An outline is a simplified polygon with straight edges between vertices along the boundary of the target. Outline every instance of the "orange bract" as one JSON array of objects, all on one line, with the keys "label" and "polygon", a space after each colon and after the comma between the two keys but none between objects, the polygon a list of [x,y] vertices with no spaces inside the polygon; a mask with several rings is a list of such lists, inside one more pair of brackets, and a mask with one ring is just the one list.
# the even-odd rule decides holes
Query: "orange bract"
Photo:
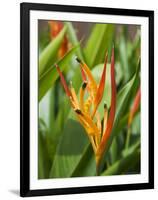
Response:
[{"label": "orange bract", "polygon": [[99,86],[97,90],[97,91],[94,101],[94,109],[92,115],[92,119],[94,116],[98,106],[102,99],[105,85],[106,73],[106,67],[108,56],[107,54],[106,54],[104,67],[102,75]]},{"label": "orange bract", "polygon": [[99,147],[97,153],[97,161],[99,164],[100,160],[100,159],[105,150],[108,139],[110,137],[110,133],[111,133],[114,121],[115,116],[116,104],[116,85],[115,78],[114,61],[114,49],[112,50],[111,65],[111,94],[112,92],[111,99],[111,105],[109,117],[107,121],[107,126],[105,132],[104,131],[103,136]]}]

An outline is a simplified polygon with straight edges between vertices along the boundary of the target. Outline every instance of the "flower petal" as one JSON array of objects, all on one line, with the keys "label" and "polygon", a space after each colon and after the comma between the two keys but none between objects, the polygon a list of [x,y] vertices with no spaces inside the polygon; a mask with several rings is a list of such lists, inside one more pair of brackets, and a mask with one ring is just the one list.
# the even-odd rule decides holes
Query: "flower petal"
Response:
[{"label": "flower petal", "polygon": [[84,109],[84,97],[85,91],[87,84],[87,82],[83,82],[83,83],[80,89],[80,107],[83,112]]},{"label": "flower petal", "polygon": [[72,97],[71,91],[69,89],[66,82],[64,77],[58,65],[56,63],[55,66],[59,74],[61,81],[61,82],[68,97]]},{"label": "flower petal", "polygon": [[75,91],[75,90],[72,85],[72,82],[70,82],[70,89],[72,97],[72,100],[71,100],[75,106],[76,109],[80,109],[79,106],[80,108],[79,104],[76,92]]},{"label": "flower petal", "polygon": [[[85,73],[82,67],[80,67],[82,78],[85,83],[87,80],[86,74]],[[77,56],[76,58],[77,62],[80,63],[81,63],[81,61]]]},{"label": "flower petal", "polygon": [[88,78],[91,83],[90,86],[94,93],[96,93],[97,89],[97,84],[94,78],[93,77],[93,76],[90,70],[86,64],[82,62],[79,58],[76,58],[76,59],[80,64],[81,68],[83,68],[83,70],[86,74]]},{"label": "flower petal", "polygon": [[105,84],[106,74],[106,68],[108,56],[108,55],[106,52],[104,67],[101,78],[98,89],[97,90],[96,96],[94,102],[94,109],[92,115],[92,119],[94,116],[98,106],[102,99],[104,91]]},{"label": "flower petal", "polygon": [[92,98],[90,95],[86,100],[84,104],[84,111],[86,114],[90,114],[90,111],[92,103]]},{"label": "flower petal", "polygon": [[77,113],[78,117],[80,117],[81,120],[85,122],[84,123],[88,125],[89,131],[87,133],[94,136],[98,135],[99,131],[99,130],[96,125],[93,121],[90,116],[88,116],[85,112],[84,114],[81,110],[77,109],[74,111]]},{"label": "flower petal", "polygon": [[112,49],[111,66],[111,90],[112,88],[111,94],[112,92],[111,97],[111,106],[108,120],[107,125],[107,127],[104,134],[103,134],[101,142],[97,151],[97,162],[99,162],[101,157],[103,154],[106,147],[107,142],[110,136],[111,131],[112,129],[115,116],[116,104],[116,86],[115,77],[114,60],[114,48]]}]

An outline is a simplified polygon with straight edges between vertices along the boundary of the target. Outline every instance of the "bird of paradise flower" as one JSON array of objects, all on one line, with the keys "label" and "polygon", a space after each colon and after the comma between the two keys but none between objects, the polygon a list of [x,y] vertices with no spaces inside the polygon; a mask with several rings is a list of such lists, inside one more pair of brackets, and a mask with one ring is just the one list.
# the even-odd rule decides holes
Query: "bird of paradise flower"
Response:
[{"label": "bird of paradise flower", "polygon": [[[83,81],[82,85],[79,92],[79,100],[76,94],[75,90],[72,85],[72,83],[68,86],[60,69],[58,65],[55,65],[60,77],[61,82],[68,97],[72,107],[76,114],[77,118],[80,123],[84,128],[86,132],[93,149],[95,157],[96,163],[96,169],[98,169],[101,160],[106,149],[106,146],[112,131],[115,116],[116,104],[116,84],[115,80],[114,57],[114,49],[113,47],[111,58],[111,104],[109,112],[107,106],[108,105],[104,104],[104,114],[103,123],[101,122],[100,115],[99,110],[98,112],[98,107],[103,97],[106,79],[106,68],[107,64],[108,54],[106,53],[104,66],[101,78],[99,84],[97,84],[88,66],[82,61],[78,58],[76,58],[80,65],[81,73]],[[89,94],[85,97],[85,93]]]}]

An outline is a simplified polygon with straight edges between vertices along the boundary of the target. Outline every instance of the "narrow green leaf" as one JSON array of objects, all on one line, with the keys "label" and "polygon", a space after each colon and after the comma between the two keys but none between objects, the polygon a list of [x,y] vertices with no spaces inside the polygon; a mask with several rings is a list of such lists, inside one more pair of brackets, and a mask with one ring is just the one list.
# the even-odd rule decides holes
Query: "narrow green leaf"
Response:
[{"label": "narrow green leaf", "polygon": [[[45,71],[46,67],[50,67],[54,62],[56,60],[54,60],[57,54],[58,50],[59,49],[65,34],[66,30],[66,26],[65,26],[55,39],[52,40],[41,53],[39,56],[39,76],[41,76],[44,71]],[[49,65],[49,66],[46,65],[50,64]]]},{"label": "narrow green leaf", "polygon": [[110,153],[111,163],[114,163],[117,159],[119,155],[118,148],[119,150],[118,146],[117,139],[116,136],[113,140],[113,141],[110,148]]},{"label": "narrow green leaf", "polygon": [[47,133],[48,131],[47,138],[47,144],[43,144],[45,148],[46,147],[47,147],[50,160],[52,161],[54,156],[55,151],[58,140],[58,128],[57,130],[58,123],[56,123],[55,108],[55,98],[56,98],[54,94],[54,87],[52,87],[46,94],[39,103],[39,115],[40,119],[42,119],[45,123],[47,127]]},{"label": "narrow green leaf", "polygon": [[43,158],[43,150],[42,146],[43,148],[42,136],[40,131],[39,130],[38,139],[38,178],[41,179],[45,177],[44,173]]},{"label": "narrow green leaf", "polygon": [[[42,98],[54,83],[55,81],[58,77],[59,76],[54,66],[52,66],[40,77],[39,84],[39,102]],[[77,45],[76,47],[73,47],[58,63],[58,64],[60,67],[61,71],[63,71],[66,67],[66,66],[69,62],[72,56],[75,52],[78,47]]]},{"label": "narrow green leaf", "polygon": [[111,166],[100,175],[102,176],[117,175],[119,175],[127,173],[130,168],[137,162],[140,160],[140,150],[136,149],[135,151],[131,152],[130,152],[125,156],[121,159],[117,161]]},{"label": "narrow green leaf", "polygon": [[136,151],[134,150],[140,147],[140,140],[137,140],[134,144],[127,149],[125,147],[123,151],[122,150],[122,155],[125,156],[133,152],[134,151]]},{"label": "narrow green leaf", "polygon": [[53,86],[50,90],[49,101],[48,108],[49,108],[48,112],[49,118],[49,132],[52,132],[55,120],[55,99],[56,101],[55,97],[54,93],[55,94],[54,88]]},{"label": "narrow green leaf", "polygon": [[133,40],[130,44],[128,41],[128,46],[130,46],[132,47],[127,49],[129,49],[128,54],[129,64],[130,64],[129,68],[131,75],[133,74],[136,69],[138,58],[139,60],[140,54],[140,47],[141,41],[140,34],[140,30],[137,30],[137,32],[135,36],[134,41]]},{"label": "narrow green leaf", "polygon": [[85,48],[84,50],[84,54],[85,56],[86,62],[90,68],[91,68],[96,65],[104,62],[104,60],[105,52],[110,48],[111,48],[114,32],[114,25],[110,24],[96,24],[93,28],[92,32],[89,38]]},{"label": "narrow green leaf", "polygon": [[51,165],[50,159],[49,158],[49,154],[47,142],[48,136],[46,126],[43,120],[40,119],[39,122],[38,140],[38,177],[39,179],[48,178],[49,173]]},{"label": "narrow green leaf", "polygon": [[124,81],[127,82],[129,79],[131,74],[130,72],[130,68],[128,62],[127,50],[127,46],[125,38],[123,35],[121,35],[120,40],[119,51],[120,49],[120,57],[122,69],[126,75],[127,76],[122,76],[124,77]]},{"label": "narrow green leaf", "polygon": [[[76,32],[71,22],[65,22],[65,24],[67,27],[67,31],[69,39],[73,46],[77,46],[75,45],[79,44],[78,38],[77,37]],[[77,56],[81,58],[83,60],[84,60],[83,55],[83,53],[81,48],[79,45],[79,47],[76,51]]]},{"label": "narrow green leaf", "polygon": [[88,144],[85,152],[83,153],[79,163],[76,167],[76,168],[73,172],[71,176],[74,177],[79,177],[92,176],[96,175],[96,164],[94,154],[92,148],[90,144]]},{"label": "narrow green leaf", "polygon": [[131,125],[131,130],[132,134],[136,135],[140,133],[140,128],[141,130],[140,124],[141,126],[140,112],[138,112],[134,117],[134,118]]},{"label": "narrow green leaf", "polygon": [[42,100],[39,102],[39,118],[41,118],[45,123],[47,127],[49,127],[50,121],[50,116],[49,109],[50,111],[50,106],[51,96],[50,98],[51,94],[51,90],[49,90]]}]

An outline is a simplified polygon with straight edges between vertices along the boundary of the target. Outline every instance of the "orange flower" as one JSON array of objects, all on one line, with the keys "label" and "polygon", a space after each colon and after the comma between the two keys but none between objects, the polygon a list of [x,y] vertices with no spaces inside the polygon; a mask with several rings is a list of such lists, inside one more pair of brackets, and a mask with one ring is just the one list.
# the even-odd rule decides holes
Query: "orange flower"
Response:
[{"label": "orange flower", "polygon": [[[52,39],[56,37],[60,32],[63,28],[63,23],[59,21],[51,20],[53,21],[50,21],[48,22],[50,27],[50,38]],[[68,40],[66,35],[65,35],[62,43],[60,48],[58,52],[58,56],[59,58],[63,57],[68,50]]]},{"label": "orange flower", "polygon": [[[68,97],[72,106],[72,107],[76,114],[78,120],[85,130],[93,148],[96,160],[96,166],[98,167],[99,164],[105,150],[107,142],[110,136],[114,122],[116,105],[116,85],[115,81],[114,58],[114,49],[112,49],[111,64],[111,106],[109,116],[108,115],[108,109],[106,105],[104,105],[104,114],[103,125],[102,125],[99,113],[97,109],[102,99],[104,91],[106,79],[106,68],[108,55],[106,53],[104,67],[101,77],[99,85],[98,85],[93,76],[90,70],[86,64],[78,58],[76,59],[80,65],[83,82],[79,92],[79,99],[71,83],[70,87],[68,87],[64,78],[58,66],[56,65],[57,70],[61,79],[61,82]],[[89,95],[85,95],[86,92]]]}]

